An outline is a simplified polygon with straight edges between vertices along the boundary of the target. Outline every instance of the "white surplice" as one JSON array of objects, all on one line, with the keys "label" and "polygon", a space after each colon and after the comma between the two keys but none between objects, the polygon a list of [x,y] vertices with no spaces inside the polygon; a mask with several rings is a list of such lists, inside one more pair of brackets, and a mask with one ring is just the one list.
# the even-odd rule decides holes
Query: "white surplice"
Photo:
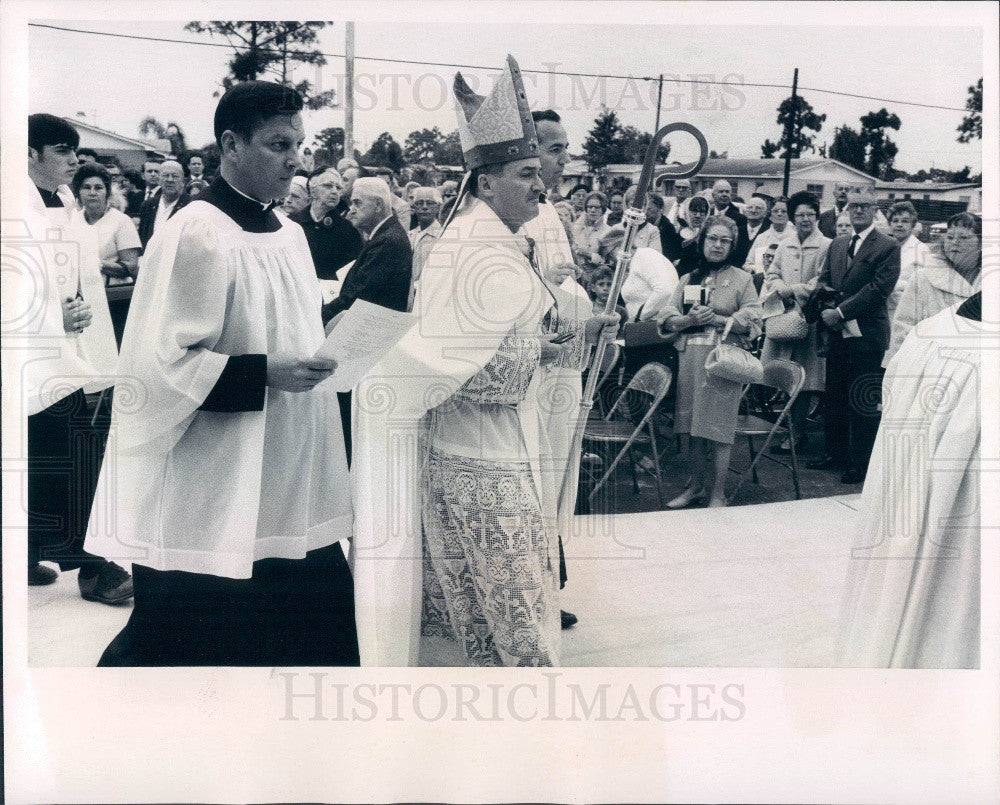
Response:
[{"label": "white surplice", "polygon": [[320,315],[321,293],[303,229],[280,216],[281,229],[273,233],[247,233],[225,213],[206,202],[194,201],[174,215],[151,242],[135,288],[123,342],[110,436],[85,548],[111,559],[136,562],[160,570],[178,570],[236,578],[250,578],[254,561],[265,558],[295,559],[351,535],[352,512],[338,401],[331,383],[321,383],[310,392],[294,393],[268,388],[263,411],[223,413],[198,410],[218,381],[230,355],[261,354],[302,358],[313,355],[325,338]]},{"label": "white surplice", "polygon": [[[19,299],[15,307],[26,314],[23,328],[19,325],[5,332],[5,337],[31,336],[30,354],[10,352],[11,358],[18,366],[18,382],[23,390],[26,414],[35,414],[78,389],[91,394],[113,385],[117,368],[117,349],[100,267],[98,238],[95,230],[86,223],[69,188],[63,185],[56,191],[64,206],[47,209],[36,187],[30,185],[24,218],[5,227],[4,245],[17,253],[10,263],[16,269],[14,281],[20,281],[10,298]],[[79,292],[91,307],[92,323],[79,334],[66,334],[62,316],[62,300],[76,297]]]},{"label": "white surplice", "polygon": [[979,663],[980,596],[980,368],[985,339],[996,340],[997,329],[956,315],[957,304],[924,321],[918,331],[912,331],[887,368],[883,388],[884,408],[859,508],[865,515],[853,549],[841,625],[839,666],[883,668],[976,668]]},{"label": "white surplice", "polygon": [[[558,502],[559,532],[565,539],[569,536],[578,493],[579,452],[571,456],[572,442],[582,395],[581,366],[552,365],[544,368],[540,378],[538,396],[556,487],[560,490]],[[538,266],[543,278],[551,267],[564,264],[574,265],[572,249],[558,213],[550,202],[546,201],[539,204],[539,215],[524,225],[521,232],[535,241]],[[589,296],[573,276],[568,276],[555,292],[559,303],[560,316],[585,321],[592,313],[593,304]]]}]

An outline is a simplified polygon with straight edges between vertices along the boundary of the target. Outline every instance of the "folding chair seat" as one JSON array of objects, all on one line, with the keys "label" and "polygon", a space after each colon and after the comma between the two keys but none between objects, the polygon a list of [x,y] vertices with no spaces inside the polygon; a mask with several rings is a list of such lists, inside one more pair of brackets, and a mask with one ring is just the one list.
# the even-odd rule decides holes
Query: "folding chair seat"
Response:
[{"label": "folding chair seat", "polygon": [[[765,364],[763,381],[755,386],[774,390],[788,396],[787,400],[774,422],[752,414],[742,414],[737,418],[736,436],[746,436],[751,461],[748,467],[741,471],[730,466],[730,470],[740,474],[740,479],[729,500],[735,500],[749,472],[755,484],[759,482],[757,466],[760,459],[764,458],[788,468],[792,475],[796,499],[801,499],[798,475],[794,428],[791,419],[791,410],[805,382],[805,370],[797,363],[788,360],[774,359]],[[774,439],[789,436],[791,447],[790,465],[766,452]],[[756,451],[753,439],[761,436],[765,437],[762,447]]]},{"label": "folding chair seat", "polygon": [[[599,490],[611,477],[616,467],[627,454],[631,459],[634,492],[638,493],[637,462],[633,453],[636,444],[650,443],[659,503],[663,507],[662,484],[657,438],[652,417],[668,391],[672,378],[671,370],[657,362],[652,362],[640,367],[603,419],[587,422],[584,434],[584,444],[596,448],[601,448],[608,454],[619,445],[621,446],[611,463],[589,494],[589,500],[593,500]],[[634,415],[637,411],[639,399],[645,406],[645,410],[637,424],[630,418],[630,413]],[[615,413],[621,413],[621,418],[615,419]]]}]

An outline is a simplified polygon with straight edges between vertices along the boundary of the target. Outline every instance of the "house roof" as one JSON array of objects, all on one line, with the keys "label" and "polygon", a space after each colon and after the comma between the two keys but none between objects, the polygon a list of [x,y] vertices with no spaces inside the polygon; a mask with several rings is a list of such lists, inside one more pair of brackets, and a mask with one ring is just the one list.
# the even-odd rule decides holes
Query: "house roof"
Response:
[{"label": "house roof", "polygon": [[121,142],[123,148],[138,149],[156,153],[162,156],[167,156],[172,152],[168,140],[149,141],[123,135],[116,132],[104,129],[77,118],[65,116],[62,119],[76,128],[90,131]]},{"label": "house roof", "polygon": [[[784,159],[736,158],[709,158],[697,176],[708,178],[752,178],[756,179],[781,178],[784,174]],[[874,181],[874,177],[836,160],[819,158],[797,158],[790,161],[790,173],[794,174],[832,163],[870,181]],[[682,164],[677,163],[657,166],[653,173],[657,176],[681,168],[693,168],[694,162]],[[639,171],[642,166],[631,164],[611,164],[606,167],[612,172],[625,173]]]},{"label": "house roof", "polygon": [[878,181],[876,184],[876,190],[899,190],[933,192],[939,192],[962,189],[973,188],[981,188],[981,182],[963,183],[912,182],[899,182],[895,181],[891,182]]}]

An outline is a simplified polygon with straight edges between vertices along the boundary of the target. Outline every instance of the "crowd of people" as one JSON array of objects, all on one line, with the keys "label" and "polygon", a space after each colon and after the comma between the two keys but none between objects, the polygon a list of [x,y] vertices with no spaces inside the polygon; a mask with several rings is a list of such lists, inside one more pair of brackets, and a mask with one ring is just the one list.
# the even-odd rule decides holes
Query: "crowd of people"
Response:
[{"label": "crowd of people", "polygon": [[[43,560],[78,569],[82,597],[109,605],[136,600],[128,626],[104,653],[101,664],[412,664],[415,632],[455,638],[471,664],[556,665],[560,633],[577,619],[557,605],[566,576],[559,535],[575,504],[579,462],[570,438],[591,345],[618,336],[623,323],[656,321],[662,342],[625,358],[629,372],[651,359],[674,370],[671,419],[689,461],[690,475],[668,508],[726,505],[725,483],[743,386],[706,373],[706,358],[724,339],[770,360],[784,358],[804,367],[806,383],[791,416],[795,441],[774,447],[781,453],[804,444],[804,420],[821,400],[826,454],[811,466],[840,471],[845,484],[863,481],[879,422],[879,388],[884,367],[917,324],[979,292],[982,220],[966,212],[950,219],[940,254],[918,239],[916,210],[906,201],[882,214],[869,187],[837,186],[836,207],[824,211],[812,193],[739,199],[725,180],[694,196],[688,180],[676,181],[672,198],[649,192],[620,299],[607,300],[635,187],[558,189],[570,144],[556,112],[529,112],[521,96],[508,98],[506,134],[499,138],[480,109],[484,101],[456,77],[460,130],[468,171],[463,181],[424,187],[345,157],[335,165],[303,165],[300,97],[268,82],[245,82],[225,93],[214,116],[220,168],[208,177],[202,153],[144,163],[140,174],[82,148],[72,125],[45,113],[29,118],[29,173],[39,228],[56,224],[87,248],[44,312],[43,333],[69,342],[32,385],[29,377],[29,585],[51,584],[57,575]],[[312,356],[358,299],[413,315],[418,322],[353,394],[329,391],[335,363]],[[793,341],[768,333],[769,318],[806,309],[823,292],[831,300]],[[116,533],[94,519],[84,548],[92,500],[110,494]],[[419,435],[419,452],[403,456],[386,446],[401,430]],[[369,405],[375,382],[391,389],[392,416]],[[90,416],[86,394],[113,400],[113,417]],[[116,377],[140,384],[141,406],[119,386]],[[353,539],[353,577],[339,544]],[[103,455],[113,418],[115,454]],[[57,456],[70,472],[44,469]],[[110,559],[133,561],[134,576]],[[55,375],[79,379],[52,388]],[[377,548],[379,562],[358,561]],[[510,59],[511,86],[521,81]]]}]

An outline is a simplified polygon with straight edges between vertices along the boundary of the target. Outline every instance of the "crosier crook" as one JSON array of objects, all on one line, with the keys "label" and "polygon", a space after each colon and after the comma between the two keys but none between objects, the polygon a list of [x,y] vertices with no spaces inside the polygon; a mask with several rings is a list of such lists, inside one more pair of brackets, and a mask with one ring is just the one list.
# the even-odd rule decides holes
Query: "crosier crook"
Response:
[{"label": "crosier crook", "polygon": [[[645,220],[645,199],[652,182],[658,148],[665,137],[672,132],[681,131],[691,134],[697,140],[700,150],[699,158],[692,167],[675,172],[671,170],[660,175],[674,180],[693,177],[702,169],[708,157],[708,146],[704,135],[693,125],[678,121],[660,128],[653,137],[647,149],[632,205],[623,214],[624,237],[622,245],[618,251],[612,286],[607,298],[604,314],[615,313],[617,299],[627,275],[627,269],[634,252],[633,245],[637,231]],[[579,457],[582,450],[583,436],[597,386],[599,372],[609,337],[600,337],[589,362],[588,380],[581,398],[580,408],[569,455]],[[564,475],[562,492],[567,490],[571,482],[573,468]]]}]

